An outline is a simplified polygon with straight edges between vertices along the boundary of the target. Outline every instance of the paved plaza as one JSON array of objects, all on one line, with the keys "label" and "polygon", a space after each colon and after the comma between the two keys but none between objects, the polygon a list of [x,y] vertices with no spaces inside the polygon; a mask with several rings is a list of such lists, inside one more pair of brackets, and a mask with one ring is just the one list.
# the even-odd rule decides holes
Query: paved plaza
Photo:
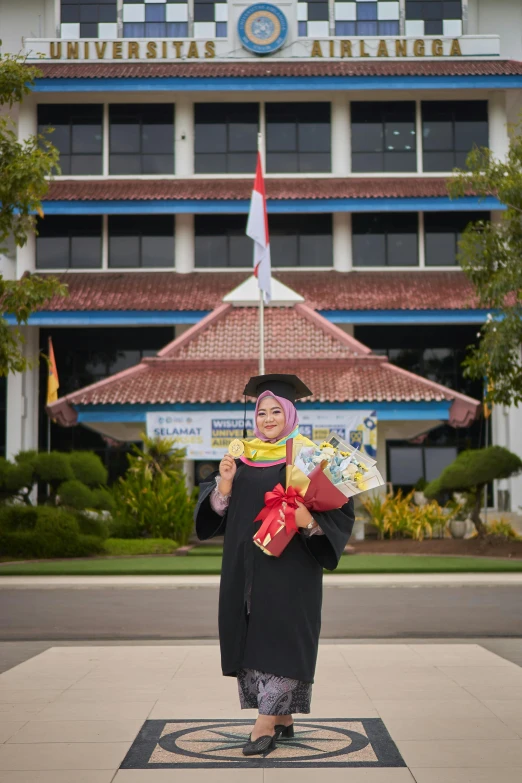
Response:
[{"label": "paved plaza", "polygon": [[221,677],[217,644],[182,644],[56,645],[36,654],[0,675],[0,778],[3,783],[182,783],[251,781],[273,783],[319,781],[369,783],[519,783],[522,778],[522,667],[476,643],[321,643],[311,716],[296,721],[296,738],[279,745],[277,750],[265,758],[244,759],[240,749],[255,713],[239,710],[235,680]]}]

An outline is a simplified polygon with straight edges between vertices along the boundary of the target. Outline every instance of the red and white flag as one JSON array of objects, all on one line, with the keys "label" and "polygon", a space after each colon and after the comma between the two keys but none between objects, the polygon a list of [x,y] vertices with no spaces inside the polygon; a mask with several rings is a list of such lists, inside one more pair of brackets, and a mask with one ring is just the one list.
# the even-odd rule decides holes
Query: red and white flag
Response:
[{"label": "red and white flag", "polygon": [[264,300],[267,304],[271,298],[271,271],[270,248],[264,179],[262,168],[261,156],[258,152],[256,173],[247,226],[246,233],[254,242],[254,274],[258,281],[259,290],[263,292]]}]

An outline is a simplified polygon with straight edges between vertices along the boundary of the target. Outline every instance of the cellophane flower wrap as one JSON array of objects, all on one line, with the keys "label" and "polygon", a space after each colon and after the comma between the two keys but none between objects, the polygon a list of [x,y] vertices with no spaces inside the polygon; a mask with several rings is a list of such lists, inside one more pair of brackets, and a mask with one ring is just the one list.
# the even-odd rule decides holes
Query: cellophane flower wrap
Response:
[{"label": "cellophane flower wrap", "polygon": [[291,438],[286,445],[286,489],[280,483],[270,492],[265,493],[265,506],[255,520],[262,523],[253,540],[266,554],[279,557],[298,530],[295,520],[295,513],[299,500],[311,511],[325,512],[342,507],[349,498],[361,492],[383,485],[384,481],[376,467],[376,461],[362,454],[352,446],[343,442],[335,433],[331,433],[328,440],[316,447],[297,443]]}]

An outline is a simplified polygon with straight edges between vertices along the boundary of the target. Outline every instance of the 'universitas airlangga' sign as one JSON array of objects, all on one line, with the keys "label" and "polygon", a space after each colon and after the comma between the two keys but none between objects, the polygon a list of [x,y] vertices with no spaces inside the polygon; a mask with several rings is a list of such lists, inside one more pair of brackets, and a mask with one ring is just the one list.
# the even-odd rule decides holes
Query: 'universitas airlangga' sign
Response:
[{"label": "'universitas airlangga' sign", "polygon": [[[147,62],[184,61],[193,62],[215,60],[257,59],[260,55],[245,48],[234,47],[227,39],[182,39],[118,39],[108,40],[86,39],[79,40],[47,39],[26,39],[25,44],[30,59],[78,62],[125,62],[142,61]],[[500,55],[500,40],[498,36],[463,36],[458,38],[430,37],[418,38],[398,37],[298,39],[274,53],[262,55],[264,60],[324,60],[373,58],[378,59],[431,58],[436,59],[486,56],[495,57]]]}]

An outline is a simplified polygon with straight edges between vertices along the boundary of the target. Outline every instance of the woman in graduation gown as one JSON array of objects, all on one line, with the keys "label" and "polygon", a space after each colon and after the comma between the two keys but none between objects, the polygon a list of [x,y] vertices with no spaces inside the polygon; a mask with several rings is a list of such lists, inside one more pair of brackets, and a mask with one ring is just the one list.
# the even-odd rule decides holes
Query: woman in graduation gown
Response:
[{"label": "woman in graduation gown", "polygon": [[295,400],[310,395],[311,391],[294,375],[265,375],[250,379],[244,394],[257,397],[255,416],[255,440],[245,442],[245,454],[237,461],[227,454],[220,463],[219,471],[200,487],[200,498],[195,512],[196,532],[201,541],[224,534],[224,547],[219,600],[219,632],[223,675],[237,677],[241,708],[258,708],[259,715],[249,741],[242,750],[245,755],[265,753],[274,747],[279,737],[293,737],[292,713],[309,713],[321,624],[322,582],[323,569],[334,570],[350,536],[354,521],[353,500],[349,500],[341,509],[311,514],[302,503],[296,511],[296,524],[300,529],[279,558],[268,556],[254,544],[253,537],[262,523],[253,523],[264,505],[264,496],[279,483],[285,485],[286,441],[290,438],[312,444],[299,433]]}]

